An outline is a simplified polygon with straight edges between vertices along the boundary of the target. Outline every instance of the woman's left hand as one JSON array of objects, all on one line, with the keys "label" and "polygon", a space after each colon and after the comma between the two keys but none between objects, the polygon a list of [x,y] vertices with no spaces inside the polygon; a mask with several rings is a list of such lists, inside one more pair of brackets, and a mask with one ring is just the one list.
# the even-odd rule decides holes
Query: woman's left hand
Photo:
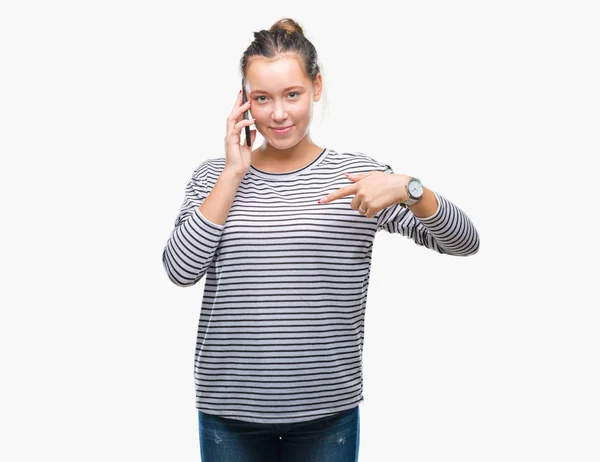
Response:
[{"label": "woman's left hand", "polygon": [[329,194],[319,200],[318,204],[323,204],[328,203],[345,196],[355,195],[351,203],[351,208],[355,210],[369,218],[373,217],[380,211],[396,203],[403,202],[409,198],[406,189],[410,177],[402,174],[392,174],[379,171],[373,171],[357,174],[345,174],[353,183]]}]

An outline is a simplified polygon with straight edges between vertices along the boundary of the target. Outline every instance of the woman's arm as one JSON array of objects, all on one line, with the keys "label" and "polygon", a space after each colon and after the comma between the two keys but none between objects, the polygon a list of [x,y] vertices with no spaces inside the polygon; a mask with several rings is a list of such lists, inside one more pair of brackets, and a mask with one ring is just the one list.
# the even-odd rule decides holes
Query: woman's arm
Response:
[{"label": "woman's arm", "polygon": [[[416,204],[406,207],[399,204],[395,204],[381,211],[378,220],[378,228],[391,233],[398,233],[413,239],[417,244],[422,245],[439,253],[457,256],[467,256],[476,254],[479,249],[479,234],[470,219],[460,208],[444,197],[433,191],[427,189],[427,203],[421,204],[426,195]],[[435,201],[436,207],[432,206]]]},{"label": "woman's arm", "polygon": [[420,200],[416,203],[408,207],[414,215],[420,218],[423,217],[429,217],[435,214],[439,208],[439,204],[435,195],[432,191],[425,187],[423,187],[423,194]]},{"label": "woman's arm", "polygon": [[220,226],[224,225],[228,216],[231,207],[238,188],[243,178],[243,176],[224,169],[218,178],[213,189],[203,202],[199,209],[202,214],[211,222]]},{"label": "woman's arm", "polygon": [[241,180],[239,176],[233,175],[223,169],[211,191],[205,178],[211,165],[205,161],[194,173],[186,188],[185,197],[178,216],[175,221],[175,227],[170,236],[163,251],[162,259],[164,268],[171,281],[178,286],[191,286],[195,284],[203,277],[214,258],[224,227],[225,222]]}]

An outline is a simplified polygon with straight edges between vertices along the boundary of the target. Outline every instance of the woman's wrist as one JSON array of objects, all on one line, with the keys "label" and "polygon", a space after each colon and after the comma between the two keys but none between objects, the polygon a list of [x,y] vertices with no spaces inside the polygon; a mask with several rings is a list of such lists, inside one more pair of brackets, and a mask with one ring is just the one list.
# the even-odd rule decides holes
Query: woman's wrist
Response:
[{"label": "woman's wrist", "polygon": [[423,218],[430,217],[435,214],[439,206],[438,201],[434,193],[429,189],[424,186],[423,189],[423,194],[417,203],[407,206],[415,216],[419,218]]}]

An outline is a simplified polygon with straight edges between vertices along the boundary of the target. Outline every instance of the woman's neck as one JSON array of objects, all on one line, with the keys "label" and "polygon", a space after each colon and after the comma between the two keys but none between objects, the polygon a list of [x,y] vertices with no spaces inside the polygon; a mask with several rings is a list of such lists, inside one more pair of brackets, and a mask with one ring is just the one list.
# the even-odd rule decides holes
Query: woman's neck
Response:
[{"label": "woman's neck", "polygon": [[281,173],[293,171],[303,167],[319,156],[323,149],[310,140],[307,136],[301,142],[289,149],[283,150],[277,149],[266,142],[259,148],[252,153],[252,166],[262,171],[276,173]]}]

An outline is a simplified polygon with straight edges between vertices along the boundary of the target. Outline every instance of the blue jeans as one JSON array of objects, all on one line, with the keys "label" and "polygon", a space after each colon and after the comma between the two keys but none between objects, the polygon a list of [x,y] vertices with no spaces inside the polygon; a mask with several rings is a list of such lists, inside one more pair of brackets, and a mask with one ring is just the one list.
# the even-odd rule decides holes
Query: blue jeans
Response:
[{"label": "blue jeans", "polygon": [[360,431],[359,408],[357,407],[329,416],[305,422],[282,424],[271,424],[253,423],[211,415],[198,410],[201,462],[358,462]]}]

